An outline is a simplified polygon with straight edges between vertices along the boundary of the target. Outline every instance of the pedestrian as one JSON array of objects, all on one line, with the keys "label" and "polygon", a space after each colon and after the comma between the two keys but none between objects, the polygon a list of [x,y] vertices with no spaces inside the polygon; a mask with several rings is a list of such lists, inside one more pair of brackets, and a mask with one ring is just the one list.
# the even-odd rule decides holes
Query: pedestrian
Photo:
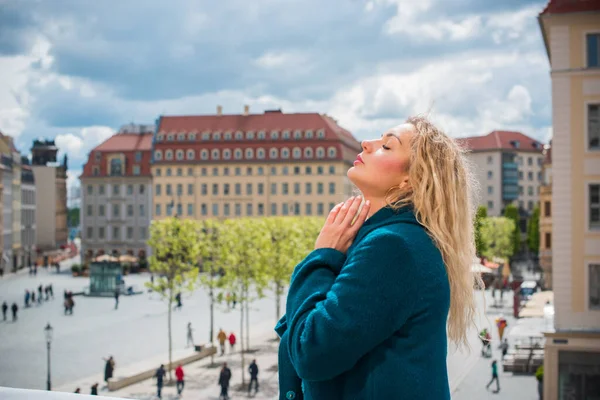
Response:
[{"label": "pedestrian", "polygon": [[237,302],[237,297],[235,291],[232,296],[232,298],[233,308],[235,309]]},{"label": "pedestrian", "polygon": [[17,320],[18,306],[15,301],[12,305],[11,309],[12,311],[12,321],[15,322]]},{"label": "pedestrian", "polygon": [[34,305],[36,301],[36,297],[35,290],[32,290],[31,293],[31,301]]},{"label": "pedestrian", "polygon": [[218,334],[217,338],[219,342],[221,351],[221,355],[222,357],[225,353],[225,343],[227,339],[227,336],[225,332],[221,328]]},{"label": "pedestrian", "polygon": [[226,297],[226,301],[228,309],[232,308],[231,307],[232,297],[230,292],[227,292]]},{"label": "pedestrian", "polygon": [[45,301],[48,301],[49,299],[49,290],[48,286],[46,286],[44,287]]},{"label": "pedestrian", "polygon": [[182,306],[182,301],[181,292],[178,292],[175,297],[176,303],[176,309],[177,309],[181,310]]},{"label": "pedestrian", "polygon": [[104,380],[108,385],[108,380],[113,377],[114,370],[115,366],[115,362],[113,358],[113,356],[109,356],[108,360],[104,358],[105,362],[106,360],[105,367],[104,376]]},{"label": "pedestrian", "polygon": [[43,299],[42,296],[42,292],[43,288],[41,284],[38,287],[38,303],[41,303]]},{"label": "pedestrian", "polygon": [[496,384],[496,390],[493,392],[497,393],[500,391],[499,380],[497,368],[497,362],[498,361],[494,360],[491,365],[492,374],[492,378],[488,384],[486,385],[486,389],[489,389],[489,387],[495,380]]},{"label": "pedestrian", "polygon": [[118,309],[119,301],[119,295],[120,295],[119,291],[119,287],[117,286],[114,293],[115,305],[115,310]]},{"label": "pedestrian", "polygon": [[49,293],[51,298],[54,299],[53,290],[53,285],[51,284],[49,284],[48,289],[49,289]]},{"label": "pedestrian", "polygon": [[81,391],[79,387],[77,388],[76,389],[74,393],[79,394],[81,393]]},{"label": "pedestrian", "polygon": [[233,332],[229,335],[228,341],[229,340],[231,352],[233,352],[235,347],[236,341],[236,337]]},{"label": "pedestrian", "polygon": [[187,348],[190,344],[193,348],[194,345],[193,336],[193,331],[192,327],[191,322],[188,322],[187,327],[187,339],[186,346]]},{"label": "pedestrian", "polygon": [[157,370],[155,374],[155,378],[157,379],[157,396],[160,400],[162,397],[161,398],[161,393],[163,386],[163,380],[166,374],[166,372],[162,363],[159,368]]},{"label": "pedestrian", "polygon": [[25,294],[25,307],[29,307],[30,297],[31,295],[28,289],[27,291],[26,289]]},{"label": "pedestrian", "polygon": [[508,341],[506,337],[501,344],[502,356],[502,360],[504,360],[504,359],[507,354],[509,347]]},{"label": "pedestrian", "polygon": [[179,364],[175,371],[176,378],[176,382],[177,394],[180,396],[184,388],[184,372],[181,364]]},{"label": "pedestrian", "polygon": [[251,378],[250,381],[248,388],[248,395],[250,395],[251,390],[253,381],[255,384],[255,395],[257,391],[258,393],[259,386],[257,378],[259,371],[258,367],[256,363],[256,362],[255,358],[250,365],[248,369]]},{"label": "pedestrian", "polygon": [[8,305],[5,300],[2,305],[3,322],[4,320],[5,322],[7,318],[6,316],[8,308]]},{"label": "pedestrian", "polygon": [[4,272],[4,267],[0,267],[0,278],[3,278]]},{"label": "pedestrian", "polygon": [[225,362],[220,373],[219,378],[218,385],[222,386],[221,387],[221,392],[219,398],[219,400],[227,400],[229,399],[228,392],[229,383],[231,378],[231,370],[227,367],[227,363]]},{"label": "pedestrian", "polygon": [[91,393],[89,394],[94,395],[98,395],[98,383],[95,383],[95,384],[91,386]]}]

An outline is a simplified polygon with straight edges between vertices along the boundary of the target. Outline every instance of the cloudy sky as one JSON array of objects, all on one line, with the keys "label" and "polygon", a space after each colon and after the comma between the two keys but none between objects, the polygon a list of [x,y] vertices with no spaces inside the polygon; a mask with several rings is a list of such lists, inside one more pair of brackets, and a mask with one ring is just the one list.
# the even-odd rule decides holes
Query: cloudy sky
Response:
[{"label": "cloudy sky", "polygon": [[70,159],[70,184],[74,184],[89,151],[125,123],[153,123],[160,114],[214,114],[217,104],[223,105],[225,113],[241,113],[245,103],[256,113],[271,108],[282,108],[284,112],[313,111],[330,114],[359,139],[371,137],[414,113],[429,113],[446,131],[456,137],[485,134],[494,129],[518,130],[546,143],[551,134],[551,115],[549,65],[536,18],[546,1],[514,0],[199,0],[130,0],[126,1],[0,0],[0,131],[15,136],[18,149],[27,154],[33,138],[53,138]]}]

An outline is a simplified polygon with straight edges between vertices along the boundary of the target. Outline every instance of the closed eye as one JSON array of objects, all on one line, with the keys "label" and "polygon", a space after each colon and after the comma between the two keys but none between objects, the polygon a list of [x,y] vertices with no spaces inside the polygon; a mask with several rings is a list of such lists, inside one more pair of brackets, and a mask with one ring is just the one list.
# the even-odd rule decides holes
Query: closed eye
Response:
[{"label": "closed eye", "polygon": [[386,150],[390,150],[390,147],[386,146],[387,145],[382,145],[382,147]]}]

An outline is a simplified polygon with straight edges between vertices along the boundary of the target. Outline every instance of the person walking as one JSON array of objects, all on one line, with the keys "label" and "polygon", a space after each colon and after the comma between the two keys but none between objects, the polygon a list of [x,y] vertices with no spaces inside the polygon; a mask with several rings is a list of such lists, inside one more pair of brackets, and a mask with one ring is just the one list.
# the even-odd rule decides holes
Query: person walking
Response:
[{"label": "person walking", "polygon": [[49,284],[48,289],[49,289],[49,293],[51,298],[54,299],[53,290],[53,285],[51,284]]},{"label": "person walking", "polygon": [[176,378],[176,382],[177,394],[180,396],[184,388],[184,372],[181,364],[179,364],[175,371]]},{"label": "person walking", "polygon": [[7,304],[5,300],[2,305],[3,322],[4,321],[6,321],[7,317],[8,304]]},{"label": "person walking", "polygon": [[248,395],[250,395],[253,381],[255,384],[255,395],[258,390],[259,390],[259,386],[257,378],[259,371],[259,369],[256,363],[256,359],[254,359],[250,365],[248,369],[249,375],[250,373],[250,382],[248,388]]},{"label": "person walking", "polygon": [[234,350],[236,342],[236,337],[233,332],[229,335],[228,341],[229,339],[230,347],[231,352],[234,352]]},{"label": "person walking", "polygon": [[219,378],[218,385],[220,385],[221,389],[221,394],[220,392],[219,400],[227,400],[229,399],[228,392],[229,383],[231,378],[231,370],[227,367],[227,363],[225,362],[220,373]]},{"label": "person walking", "polygon": [[508,341],[506,337],[501,344],[502,356],[502,360],[504,360],[504,359],[507,354],[509,347]]},{"label": "person walking", "polygon": [[105,366],[104,376],[104,380],[108,385],[108,380],[113,377],[114,370],[115,366],[115,362],[112,355],[107,359],[103,359],[106,361]]},{"label": "person walking", "polygon": [[491,364],[492,378],[488,384],[486,385],[486,389],[489,389],[490,386],[495,380],[496,384],[496,391],[495,389],[494,393],[498,393],[500,390],[498,373],[497,368],[497,362],[495,359]]},{"label": "person walking", "polygon": [[91,386],[91,390],[90,395],[98,395],[98,385],[100,384],[96,383]]},{"label": "person walking", "polygon": [[162,363],[159,368],[157,370],[155,374],[155,377],[157,381],[157,396],[160,400],[162,398],[161,396],[161,392],[163,387],[164,379],[166,372]]},{"label": "person walking", "polygon": [[35,304],[36,302],[36,295],[35,290],[32,290],[31,293],[31,300],[32,304]]},{"label": "person walking", "polygon": [[30,294],[29,290],[26,289],[25,294],[25,306],[26,308],[29,307],[30,298],[31,294]]},{"label": "person walking", "polygon": [[41,283],[38,287],[38,303],[41,303],[43,299],[42,294],[43,288]]},{"label": "person walking", "polygon": [[194,346],[193,335],[193,331],[192,327],[191,322],[188,322],[187,327],[187,338],[186,347],[190,346],[191,344],[192,348]]},{"label": "person walking", "polygon": [[120,291],[119,293],[119,289],[118,285],[114,292],[115,306],[115,310],[117,310],[119,305],[119,299]]},{"label": "person walking", "polygon": [[12,321],[15,322],[17,320],[18,306],[16,302],[13,302],[11,309],[12,311]]},{"label": "person walking", "polygon": [[181,292],[178,292],[175,297],[176,303],[176,309],[177,309],[181,310],[182,306],[182,299]]},{"label": "person walking", "polygon": [[218,334],[217,338],[219,342],[221,351],[221,355],[222,357],[225,353],[225,343],[227,339],[227,336],[223,329],[221,328]]}]

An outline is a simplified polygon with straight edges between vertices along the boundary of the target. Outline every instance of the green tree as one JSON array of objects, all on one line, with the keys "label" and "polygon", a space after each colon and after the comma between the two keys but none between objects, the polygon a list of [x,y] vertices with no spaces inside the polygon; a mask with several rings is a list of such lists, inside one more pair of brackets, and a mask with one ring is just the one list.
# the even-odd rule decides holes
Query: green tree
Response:
[{"label": "green tree", "polygon": [[146,287],[159,294],[161,298],[167,302],[168,308],[168,340],[169,362],[168,369],[170,382],[172,378],[171,374],[172,360],[172,310],[175,297],[178,293],[193,291],[198,279],[198,270],[197,265],[200,253],[198,229],[194,221],[171,218],[154,222],[150,228],[150,238],[148,242],[152,250],[152,255],[149,260],[151,272],[156,276],[153,283],[147,282]]},{"label": "green tree", "polygon": [[490,217],[482,220],[481,233],[482,240],[485,242],[485,250],[483,254],[487,258],[492,259],[496,257],[499,258],[507,259],[514,254],[513,238],[514,226],[514,221],[505,217]]},{"label": "green tree", "polygon": [[534,210],[528,222],[527,231],[527,239],[528,247],[530,251],[536,254],[539,252],[540,240],[540,228],[539,224],[540,212],[539,206],[534,209]]},{"label": "green tree", "polygon": [[504,217],[511,219],[514,223],[514,228],[512,234],[512,244],[513,248],[512,255],[519,253],[521,246],[521,237],[520,226],[519,221],[520,221],[518,208],[514,205],[511,204],[506,207],[504,213]]},{"label": "green tree", "polygon": [[484,254],[485,250],[485,242],[482,238],[481,229],[484,219],[487,218],[487,208],[484,206],[479,206],[475,218],[475,223],[474,232],[475,236],[476,252],[478,256]]},{"label": "green tree", "polygon": [[80,210],[79,206],[74,208],[69,208],[68,211],[68,221],[67,225],[70,227],[75,227],[79,226],[80,222]]}]

